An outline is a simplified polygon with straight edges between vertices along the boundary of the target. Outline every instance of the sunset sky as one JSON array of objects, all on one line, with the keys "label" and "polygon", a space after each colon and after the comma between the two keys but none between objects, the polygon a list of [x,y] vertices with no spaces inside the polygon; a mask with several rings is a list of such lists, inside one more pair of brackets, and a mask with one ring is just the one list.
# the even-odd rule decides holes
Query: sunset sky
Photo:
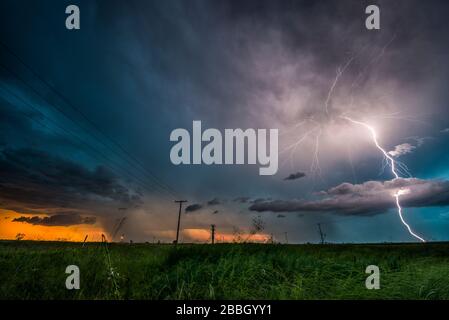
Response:
[{"label": "sunset sky", "polygon": [[[352,242],[415,241],[400,222],[392,195],[400,187],[411,191],[403,197],[404,217],[414,230],[428,240],[449,240],[449,51],[448,1],[251,1],[77,1],[81,12],[81,30],[65,29],[65,9],[72,1],[0,1],[0,239],[14,239],[23,233],[23,239],[84,241],[99,241],[104,233],[112,241],[154,241],[170,242],[175,238],[178,207],[174,200],[189,200],[183,209],[181,241],[208,242],[210,225],[216,224],[218,241],[231,241],[239,236],[265,242],[271,236],[278,242],[319,242],[317,223],[321,223],[327,242]],[[174,166],[170,161],[170,133],[177,128],[191,129],[193,120],[201,120],[204,128],[279,129],[279,171],[274,176],[261,176],[255,165],[196,165]],[[344,115],[374,126],[380,143],[397,160],[407,166],[396,181],[367,130],[344,119]],[[365,29],[365,6],[375,3],[381,8],[381,30]],[[254,235],[254,218],[263,221],[263,228]]]}]

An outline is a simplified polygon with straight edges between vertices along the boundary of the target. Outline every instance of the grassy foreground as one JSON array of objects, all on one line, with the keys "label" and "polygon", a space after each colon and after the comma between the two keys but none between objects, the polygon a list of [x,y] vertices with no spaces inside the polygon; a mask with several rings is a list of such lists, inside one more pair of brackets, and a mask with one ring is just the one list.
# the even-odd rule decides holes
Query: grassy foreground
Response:
[{"label": "grassy foreground", "polygon": [[[339,245],[284,245],[250,244],[182,245],[177,248],[170,245],[130,244],[110,244],[90,243],[84,247],[77,243],[13,241],[0,241],[0,299],[378,299],[449,299],[449,243],[419,244]],[[379,266],[381,273],[381,290],[367,290],[365,286],[365,268],[372,264]],[[81,275],[81,290],[66,290],[65,285],[66,276],[65,270],[68,265],[78,265]]]}]

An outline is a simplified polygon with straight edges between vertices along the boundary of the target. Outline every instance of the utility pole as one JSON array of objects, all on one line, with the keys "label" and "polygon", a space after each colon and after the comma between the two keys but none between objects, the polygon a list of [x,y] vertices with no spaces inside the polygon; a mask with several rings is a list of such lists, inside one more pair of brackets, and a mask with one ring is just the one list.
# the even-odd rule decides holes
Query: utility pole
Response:
[{"label": "utility pole", "polygon": [[87,234],[84,239],[82,247],[84,247],[84,246],[87,240],[88,236]]},{"label": "utility pole", "polygon": [[213,224],[211,224],[211,243],[214,244],[215,238],[215,225]]},{"label": "utility pole", "polygon": [[178,203],[179,203],[179,212],[178,217],[177,230],[175,244],[176,246],[178,243],[179,238],[180,220],[181,218],[182,204],[188,201],[186,200],[176,200],[173,202]]},{"label": "utility pole", "polygon": [[284,232],[285,236],[285,241],[287,245],[288,243],[288,233],[286,232]]},{"label": "utility pole", "polygon": [[324,244],[325,234],[323,234],[320,223],[317,224],[319,231],[321,240],[321,244]]}]

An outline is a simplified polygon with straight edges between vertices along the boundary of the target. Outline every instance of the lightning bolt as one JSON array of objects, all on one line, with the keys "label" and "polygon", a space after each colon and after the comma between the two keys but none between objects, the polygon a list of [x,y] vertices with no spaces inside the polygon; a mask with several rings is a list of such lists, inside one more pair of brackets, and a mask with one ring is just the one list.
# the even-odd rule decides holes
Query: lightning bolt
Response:
[{"label": "lightning bolt", "polygon": [[347,62],[341,69],[340,66],[337,70],[336,75],[328,93],[325,103],[325,111],[328,116],[329,116],[329,104],[335,88],[337,86],[339,79],[343,74],[348,67],[354,59],[354,57],[351,57]]},{"label": "lightning bolt", "polygon": [[400,218],[402,222],[406,227],[411,235],[423,242],[426,242],[423,238],[416,234],[415,234],[411,228],[403,218],[402,213],[402,208],[400,204],[399,197],[400,195],[405,194],[409,192],[408,188],[407,190],[398,190],[394,195],[394,196],[396,200],[396,204],[398,209],[398,213]]},{"label": "lightning bolt", "polygon": [[[391,171],[395,178],[396,179],[400,178],[397,169],[396,162],[393,157],[388,154],[380,145],[377,138],[377,134],[374,128],[367,124],[363,122],[352,119],[346,116],[341,116],[342,119],[345,119],[355,124],[362,126],[368,130],[371,134],[373,141],[375,145],[382,153],[384,157],[390,163]],[[396,205],[398,210],[398,214],[402,223],[405,225],[409,233],[414,237],[422,242],[426,242],[423,238],[416,234],[406,222],[403,217],[402,212],[402,208],[400,202],[400,196],[408,193],[411,191],[408,189],[401,189],[396,192],[393,195],[396,201]]]},{"label": "lightning bolt", "polygon": [[[319,159],[319,152],[320,140],[322,133],[323,123],[319,123],[313,119],[309,118],[296,124],[293,129],[295,129],[309,122],[316,124],[313,128],[305,133],[292,144],[280,152],[290,151],[289,159],[293,162],[293,156],[299,145],[313,132],[318,131],[315,137],[315,143],[312,163],[310,169],[311,173],[321,177],[321,171]],[[352,119],[344,115],[340,115],[340,118],[344,119],[354,124],[362,126],[370,132],[373,141],[377,149],[381,151],[383,155],[383,162],[382,171],[389,166],[395,179],[399,179],[401,175],[411,176],[407,167],[404,163],[394,159],[379,143],[375,129],[366,123]],[[340,79],[346,70],[351,64],[358,54],[356,56],[352,56],[344,65],[337,68],[336,74],[330,87],[324,105],[324,113],[329,120],[333,117],[330,112],[331,104],[331,99]],[[350,106],[353,107],[354,97],[354,89],[359,86],[359,83],[368,69],[382,58],[388,46],[392,43],[397,35],[393,35],[392,39],[384,46],[379,54],[375,56],[359,74],[351,86],[350,99]],[[427,241],[414,232],[404,219],[402,213],[402,208],[400,202],[400,196],[409,193],[410,189],[400,189],[392,195],[396,199],[397,211],[401,221],[411,235],[423,242]],[[398,118],[411,121],[422,121],[412,118],[399,117],[396,113],[391,115],[384,115],[385,118]],[[351,161],[351,166],[354,174],[354,169]]]},{"label": "lightning bolt", "polygon": [[319,159],[319,155],[320,139],[322,134],[322,130],[320,126],[318,129],[320,129],[319,130],[315,138],[315,146],[314,157],[311,166],[311,172],[316,172],[320,178],[322,178],[320,164]]}]

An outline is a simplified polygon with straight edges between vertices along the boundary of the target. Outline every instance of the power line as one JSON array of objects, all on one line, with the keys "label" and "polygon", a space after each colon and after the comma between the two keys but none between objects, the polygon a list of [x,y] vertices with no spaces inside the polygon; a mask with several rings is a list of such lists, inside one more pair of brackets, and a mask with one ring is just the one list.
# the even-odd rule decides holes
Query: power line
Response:
[{"label": "power line", "polygon": [[[66,118],[72,122],[83,130],[83,128],[78,124],[68,115],[61,109],[46,99],[41,93],[31,86],[22,78],[9,68],[2,64],[0,64],[3,68],[9,72],[29,88],[38,96],[49,105],[56,109],[59,112]],[[47,117],[41,112],[36,108],[29,103],[26,102],[15,94],[13,93],[14,96],[19,99],[23,102],[30,106],[40,114],[50,120],[51,118]],[[90,149],[91,149],[95,152],[100,153],[106,160],[110,161],[109,157],[103,154],[103,153],[88,145]],[[141,180],[131,173],[126,169],[121,169],[124,170],[136,180],[141,182]],[[95,139],[108,149],[111,150],[107,145],[102,142],[99,138],[94,136]],[[83,143],[87,145],[83,139],[76,134],[72,133],[74,135]],[[149,189],[152,191],[161,192],[157,189],[153,187]],[[57,128],[58,127],[64,130],[62,131],[69,132],[65,129],[56,124]],[[120,155],[116,151],[112,150],[113,153]],[[92,136],[92,134],[88,134]],[[127,160],[124,161],[128,162]]]},{"label": "power line", "polygon": [[[5,87],[3,88],[21,102],[29,107],[35,111],[40,115],[49,121],[58,128],[70,136],[73,136],[83,144],[95,154],[98,154],[107,161],[104,165],[107,167],[113,172],[117,174],[116,169],[115,169],[108,165],[108,161],[115,165],[117,169],[118,168],[133,179],[142,187],[147,190],[152,192],[154,191],[161,192],[153,187],[146,186],[148,185],[141,180],[131,172],[119,165],[112,161],[112,159],[96,148],[87,143],[77,134],[71,131],[66,128],[61,126],[55,121],[41,112],[40,110],[27,101],[26,101],[11,90]],[[44,123],[26,114],[25,114],[29,119],[33,121],[50,130],[53,130]],[[6,68],[0,64],[0,66],[4,68],[8,71],[10,71]],[[161,195],[165,197],[165,194],[161,193]],[[94,156],[98,161],[98,157]],[[60,136],[64,137],[61,133]],[[170,200],[170,198],[166,198]]]},{"label": "power line", "polygon": [[[127,158],[132,160],[130,163],[133,167],[142,170],[148,176],[149,176],[158,187],[175,197],[177,196],[176,192],[174,189],[160,181],[154,174],[144,167],[142,163],[125,149],[123,146],[111,138],[101,130],[99,129],[97,125],[90,120],[82,111],[77,108],[62,94],[53,86],[49,83],[11,49],[4,43],[0,41],[1,45],[24,66],[38,79],[43,83],[57,96],[67,105],[81,116],[95,131],[99,133],[108,140],[126,155]],[[37,92],[35,88],[28,84],[21,77],[16,74],[16,77],[24,83],[28,87],[42,98],[41,94]],[[76,122],[60,108],[54,104],[50,104],[66,117],[75,123]],[[96,135],[92,135],[105,146],[108,146]],[[13,71],[9,70],[11,73],[15,74]]]},{"label": "power line", "polygon": [[[60,126],[54,121],[50,118],[44,115],[40,110],[24,100],[14,93],[11,90],[7,89],[10,93],[36,111],[41,115],[50,121],[54,123],[57,127],[70,134],[75,136],[90,149],[97,153],[101,154],[107,161],[111,161],[110,157],[107,156],[103,153],[88,144],[81,138],[76,134],[72,132],[72,133],[66,129]],[[23,83],[29,88],[38,96],[49,105],[54,107],[61,113],[69,120],[75,124],[79,126],[78,124],[61,110],[56,107],[44,97],[36,90],[32,87],[24,80],[9,68],[4,65],[0,63],[1,68],[2,67],[14,76]],[[137,181],[145,185],[147,185],[134,175],[127,170],[122,168],[127,174],[133,177]],[[144,188],[151,191],[155,191],[160,193],[163,195],[160,190],[153,187],[150,188],[146,187]],[[104,147],[108,147],[108,146],[100,141]],[[112,152],[117,154],[113,149]],[[47,126],[44,126],[49,129],[51,129]],[[34,121],[36,119],[30,118]],[[97,137],[97,141],[99,141]]]}]

